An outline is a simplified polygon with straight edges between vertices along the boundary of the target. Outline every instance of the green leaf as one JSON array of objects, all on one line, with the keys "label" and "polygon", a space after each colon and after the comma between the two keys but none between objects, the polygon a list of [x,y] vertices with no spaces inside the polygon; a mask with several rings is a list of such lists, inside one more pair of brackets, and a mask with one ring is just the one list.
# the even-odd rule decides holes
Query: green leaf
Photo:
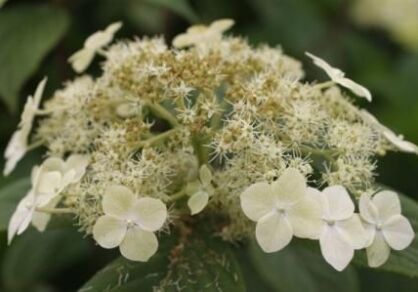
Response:
[{"label": "green leaf", "polygon": [[185,244],[174,245],[173,235],[171,235],[168,242],[164,240],[157,253],[146,263],[130,261],[121,257],[117,259],[104,268],[79,289],[79,292],[96,291],[153,291],[158,288],[162,291],[178,291],[179,287],[182,287],[181,291],[215,291],[236,292],[245,291],[243,279],[236,259],[229,245],[221,240],[213,238],[193,236]]},{"label": "green leaf", "polygon": [[30,180],[27,178],[24,178],[17,180],[6,185],[0,188],[0,231],[7,229],[9,219],[13,212],[19,200],[25,195],[27,191],[30,187]]},{"label": "green leaf", "polygon": [[28,5],[16,5],[0,11],[0,37],[2,45],[0,47],[0,96],[7,105],[11,111],[16,111],[18,103],[18,97],[20,89],[24,83],[36,70],[42,60],[64,34],[68,26],[69,18],[66,12],[60,9],[46,5]]},{"label": "green leaf", "polygon": [[73,229],[60,229],[48,230],[42,233],[30,229],[16,239],[6,251],[2,265],[2,281],[7,291],[32,291],[31,288],[52,277],[81,260],[85,259],[89,254],[89,247],[88,242],[84,239],[82,234]]},{"label": "green leaf", "polygon": [[355,270],[349,267],[344,272],[338,272],[326,263],[320,255],[297,243],[293,243],[281,251],[269,254],[263,252],[256,243],[252,242],[249,248],[250,257],[252,261],[259,273],[265,280],[269,284],[277,291],[292,292],[312,292],[333,291],[348,292],[359,291],[357,275]]},{"label": "green leaf", "polygon": [[217,238],[201,237],[196,237],[183,247],[183,249],[180,254],[175,260],[171,266],[168,276],[165,278],[160,287],[164,291],[179,291],[181,286],[181,291],[214,291],[235,292],[246,291],[244,281],[239,266],[238,262],[229,244]]},{"label": "green leaf", "polygon": [[[418,239],[416,235],[415,238],[411,245],[407,249],[400,251],[396,251],[392,250],[389,260],[382,266],[377,269],[397,273],[412,277],[418,277]],[[409,219],[415,232],[418,232],[418,204],[413,200],[404,195],[398,193],[401,199],[402,211],[403,215]],[[367,261],[364,250],[354,258],[353,263],[362,266],[367,266]]]}]

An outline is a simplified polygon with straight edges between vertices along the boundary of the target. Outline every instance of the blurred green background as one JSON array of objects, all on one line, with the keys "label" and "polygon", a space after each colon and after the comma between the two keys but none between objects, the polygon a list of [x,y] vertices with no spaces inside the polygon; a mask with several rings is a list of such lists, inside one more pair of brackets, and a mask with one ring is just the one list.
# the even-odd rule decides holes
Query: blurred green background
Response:
[{"label": "blurred green background", "polygon": [[[19,115],[28,94],[32,93],[38,82],[44,75],[49,77],[46,96],[61,86],[63,82],[76,76],[66,60],[72,53],[81,47],[86,37],[114,21],[122,20],[124,25],[117,38],[148,35],[162,35],[169,41],[193,23],[207,23],[220,18],[231,18],[237,21],[231,32],[246,37],[252,44],[267,43],[273,46],[281,46],[286,53],[303,61],[307,74],[307,80],[325,80],[325,76],[320,70],[313,67],[304,55],[305,50],[314,53],[346,72],[349,77],[370,89],[374,96],[374,101],[370,104],[357,99],[358,104],[369,109],[386,125],[405,136],[408,140],[418,143],[418,53],[403,47],[391,39],[390,35],[383,30],[361,27],[355,23],[350,15],[350,7],[354,1],[336,0],[102,0],[52,0],[48,1],[22,0],[8,0],[0,10],[0,149],[2,153],[19,120]],[[0,291],[75,291],[101,267],[113,257],[113,253],[95,248],[90,239],[84,239],[64,222],[57,222],[45,233],[41,235],[32,230],[19,238],[10,248],[6,248],[6,229],[7,220],[19,198],[23,196],[27,181],[18,179],[28,175],[33,164],[40,161],[41,153],[30,153],[20,164],[17,170],[9,177],[0,179]],[[343,282],[327,284],[327,278],[333,271],[317,271],[314,266],[291,270],[295,260],[303,267],[306,259],[303,255],[288,253],[277,256],[277,260],[289,265],[289,269],[280,270],[284,275],[278,283],[268,264],[255,264],[245,255],[240,256],[249,291],[335,291],[336,287],[342,291],[418,291],[418,280],[367,269],[350,270],[350,285],[343,286]],[[418,201],[418,156],[394,153],[385,157],[378,162],[378,181],[396,189]],[[100,74],[100,68],[97,62],[87,71],[94,75]],[[23,193],[16,193],[20,187]]]}]

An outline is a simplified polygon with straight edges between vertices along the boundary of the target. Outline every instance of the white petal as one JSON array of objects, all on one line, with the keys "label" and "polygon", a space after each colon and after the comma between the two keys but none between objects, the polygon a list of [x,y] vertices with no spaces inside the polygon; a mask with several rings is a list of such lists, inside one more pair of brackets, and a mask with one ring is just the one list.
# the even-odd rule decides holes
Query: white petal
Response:
[{"label": "white petal", "polygon": [[39,107],[40,103],[45,87],[47,81],[47,77],[44,77],[39,83],[35,91],[33,101],[34,101],[34,105],[36,109]]},{"label": "white petal", "polygon": [[397,194],[396,193],[391,191],[386,190],[380,192],[373,196],[372,201],[373,203],[376,207],[378,211],[381,222],[382,223],[391,218],[392,216],[401,214],[401,205]]},{"label": "white petal", "polygon": [[350,90],[355,94],[361,97],[364,97],[369,101],[373,100],[370,91],[366,88],[355,82],[350,79],[343,77],[346,75],[340,69],[332,67],[332,66],[322,59],[309,53],[305,54],[310,57],[317,66],[324,70],[331,79],[333,81]]},{"label": "white petal", "polygon": [[340,79],[344,77],[344,72],[338,69],[333,67],[328,63],[322,59],[310,53],[306,52],[305,54],[312,59],[314,64],[325,71],[328,76],[335,82]]},{"label": "white petal", "polygon": [[294,235],[301,238],[319,239],[319,238],[323,223],[321,218],[322,216],[322,210],[321,205],[319,200],[319,196],[314,196],[307,194],[304,198],[294,205],[294,206],[287,210],[287,215],[293,229]]},{"label": "white petal", "polygon": [[415,234],[410,223],[407,218],[401,215],[395,215],[385,223],[382,227],[382,232],[386,240],[390,247],[396,250],[402,250],[409,246],[413,240],[415,236]]},{"label": "white petal", "polygon": [[71,169],[75,170],[76,173],[74,177],[72,182],[74,183],[79,181],[84,175],[87,167],[89,163],[89,156],[87,155],[72,155],[66,160],[65,164],[66,168],[67,171]]},{"label": "white petal", "polygon": [[272,194],[270,184],[263,182],[259,183],[256,183],[248,187],[240,196],[240,200],[242,209],[246,216],[250,219],[254,221],[258,221],[262,217],[269,213],[275,208],[276,200]]},{"label": "white petal", "polygon": [[371,200],[369,195],[367,194],[363,194],[360,198],[359,203],[359,207],[360,215],[362,219],[370,224],[375,224],[379,222],[379,215],[378,210]]},{"label": "white petal", "polygon": [[210,170],[206,165],[202,165],[199,171],[200,180],[204,186],[210,184],[212,180],[212,174]]},{"label": "white petal", "polygon": [[323,204],[324,218],[328,220],[342,220],[350,218],[353,215],[355,207],[346,189],[343,186],[337,185],[335,186],[331,186],[326,188],[322,191],[322,195],[325,199]]},{"label": "white petal", "polygon": [[256,229],[256,238],[258,243],[265,253],[270,253],[275,252],[280,250],[289,244],[291,240],[293,235],[293,231],[291,226],[286,218],[282,215],[277,212],[272,212],[266,215],[257,222]]},{"label": "white petal", "polygon": [[366,244],[368,240],[368,235],[365,230],[359,216],[355,213],[351,218],[335,222],[335,228],[346,241],[355,249],[359,249],[363,248]]},{"label": "white petal", "polygon": [[408,153],[413,153],[418,154],[418,146],[411,142],[407,141],[404,140],[402,136],[399,136],[392,132],[392,131],[385,127],[383,131],[383,134],[386,139],[390,142],[400,151],[402,151]]},{"label": "white petal", "polygon": [[140,225],[143,230],[147,231],[155,231],[161,228],[165,222],[167,217],[167,209],[165,204],[161,200],[153,198],[147,197],[138,199],[132,211],[134,216],[133,219],[136,223]]},{"label": "white petal", "polygon": [[306,191],[306,179],[304,175],[298,170],[293,168],[287,168],[283,173],[275,182],[271,185],[273,193],[278,199],[281,204],[287,205],[295,203],[301,199],[305,195]]},{"label": "white petal", "polygon": [[96,32],[87,38],[85,42],[85,48],[96,50],[101,48],[109,44],[113,39],[115,33],[122,27],[122,23],[121,22],[117,22],[109,25],[105,30]]},{"label": "white petal", "polygon": [[80,73],[86,70],[86,69],[91,63],[95,55],[95,51],[91,49],[86,48],[80,50],[76,52],[72,55],[70,57],[68,60],[71,64],[74,70],[78,73]]},{"label": "white petal", "polygon": [[102,200],[102,204],[103,210],[105,214],[113,216],[120,219],[131,219],[131,213],[134,207],[136,200],[135,196],[130,189],[124,186],[120,185],[112,185],[107,187],[104,195]]},{"label": "white petal", "polygon": [[[35,211],[32,218],[32,225],[40,232],[44,232],[51,218],[51,214],[48,213],[38,212]],[[51,202],[46,205],[45,204],[45,208],[55,208],[61,199],[61,197],[57,197],[53,199],[52,198]]]},{"label": "white petal", "polygon": [[23,230],[19,233],[21,233],[28,227],[32,218],[33,213],[33,209],[32,205],[34,200],[33,192],[29,190],[29,192],[19,203],[15,211],[12,215],[9,221],[8,228],[8,244],[10,244],[15,235],[19,234],[18,230]]},{"label": "white petal", "polygon": [[65,163],[61,158],[57,157],[50,157],[46,159],[42,164],[43,169],[41,170],[44,172],[56,171],[62,173],[64,172],[65,167]]},{"label": "white petal", "polygon": [[105,215],[98,218],[98,219],[93,227],[93,237],[95,240],[101,247],[109,249],[120,245],[126,234],[127,230],[127,225],[125,221],[121,220],[115,218],[110,216]]},{"label": "white petal", "polygon": [[342,78],[337,81],[336,82],[342,86],[350,90],[356,95],[360,97],[364,97],[366,99],[370,102],[372,101],[372,96],[369,90],[363,86],[355,82],[350,79],[346,78]]},{"label": "white petal", "polygon": [[48,195],[52,197],[56,195],[57,191],[60,187],[62,182],[62,176],[60,172],[56,171],[51,171],[47,172],[41,172],[35,185],[35,191],[37,195]]},{"label": "white petal", "polygon": [[193,39],[190,35],[186,34],[182,34],[178,35],[174,38],[172,43],[175,48],[183,48],[191,45],[192,43],[193,45]]},{"label": "white petal", "polygon": [[133,261],[137,261],[146,262],[151,256],[155,254],[158,248],[158,241],[154,233],[147,231],[142,230],[139,228],[130,228],[127,232],[125,237],[123,241],[120,246],[120,251],[123,256],[128,259]]},{"label": "white petal", "polygon": [[21,130],[17,130],[12,136],[6,148],[4,157],[6,158],[6,163],[3,172],[3,176],[8,176],[15,168],[18,162],[23,158],[27,151],[27,136],[23,135],[24,134]]},{"label": "white petal", "polygon": [[381,232],[377,232],[375,237],[371,245],[366,249],[367,255],[368,263],[370,267],[378,267],[382,265],[386,262],[389,257],[390,253],[390,248],[388,244],[386,242]]},{"label": "white petal", "polygon": [[219,19],[221,20],[214,21],[210,26],[210,28],[215,30],[221,32],[221,33],[227,30],[233,26],[235,22],[231,19]]},{"label": "white petal", "polygon": [[203,191],[199,191],[197,192],[189,198],[187,203],[192,215],[194,215],[201,212],[206,206],[208,204],[209,196],[207,192]]},{"label": "white petal", "polygon": [[376,225],[367,223],[366,221],[362,221],[363,226],[366,234],[366,239],[364,247],[369,247],[373,242],[375,238],[376,232]]},{"label": "white petal", "polygon": [[351,245],[344,240],[336,229],[336,228],[326,225],[321,235],[320,240],[320,244],[321,252],[325,260],[333,267],[337,270],[341,271],[345,269],[353,257],[354,255],[354,250]]}]

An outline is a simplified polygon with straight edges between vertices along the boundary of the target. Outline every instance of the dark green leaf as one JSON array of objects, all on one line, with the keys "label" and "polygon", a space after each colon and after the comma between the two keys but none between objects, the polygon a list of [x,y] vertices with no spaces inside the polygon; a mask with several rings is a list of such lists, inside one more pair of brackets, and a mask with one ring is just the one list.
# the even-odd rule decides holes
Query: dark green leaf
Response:
[{"label": "dark green leaf", "polygon": [[82,287],[78,292],[97,291],[141,291],[148,292],[158,288],[162,291],[179,291],[180,286],[182,291],[215,291],[236,292],[245,291],[243,280],[237,261],[229,245],[217,239],[206,237],[202,238],[192,237],[185,243],[174,246],[173,234],[168,241],[164,240],[157,253],[146,263],[130,261],[120,257],[101,270]]},{"label": "dark green leaf", "polygon": [[66,12],[54,7],[43,5],[17,5],[0,11],[0,37],[1,41],[0,52],[0,96],[13,112],[17,109],[19,91],[24,82],[34,73],[42,60],[64,34],[68,25],[69,20]]},{"label": "dark green leaf", "polygon": [[62,229],[48,230],[42,233],[30,229],[16,239],[7,250],[2,265],[2,282],[8,291],[31,291],[31,288],[45,280],[57,274],[87,256],[89,251],[89,247],[88,243],[79,232],[73,229]]},{"label": "dark green leaf", "polygon": [[79,289],[79,292],[89,291],[138,291],[138,287],[143,291],[152,291],[153,287],[158,285],[160,281],[164,278],[169,261],[166,254],[159,253],[152,257],[148,263],[139,263],[130,261],[122,257],[115,260],[100,271],[98,273]]},{"label": "dark green leaf", "polygon": [[27,178],[24,178],[17,180],[4,186],[0,190],[0,231],[7,229],[9,219],[15,208],[19,200],[25,195],[27,191],[30,187],[30,180]]},{"label": "dark green leaf", "polygon": [[261,275],[276,291],[293,292],[300,292],[344,291],[348,292],[359,291],[357,276],[355,270],[349,267],[345,271],[341,272],[336,271],[324,261],[320,254],[314,252],[301,245],[294,243],[287,247],[283,250],[275,253],[269,254],[263,252],[256,243],[252,243],[249,248],[250,256],[254,265]]},{"label": "dark green leaf", "polygon": [[164,291],[188,291],[192,292],[197,291],[214,291],[235,292],[246,291],[243,278],[238,263],[232,250],[229,244],[217,238],[201,237],[196,237],[184,246],[182,251],[172,264],[169,273],[162,283],[160,288]]}]

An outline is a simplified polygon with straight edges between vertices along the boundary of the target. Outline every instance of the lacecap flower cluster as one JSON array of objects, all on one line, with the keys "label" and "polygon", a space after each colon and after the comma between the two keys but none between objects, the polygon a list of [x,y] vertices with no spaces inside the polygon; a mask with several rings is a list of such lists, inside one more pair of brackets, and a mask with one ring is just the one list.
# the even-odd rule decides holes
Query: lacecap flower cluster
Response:
[{"label": "lacecap flower cluster", "polygon": [[[138,38],[110,43],[122,24],[115,23],[89,37],[83,48],[70,57],[69,61],[78,73],[82,73],[97,56],[104,58],[102,75],[96,78],[83,75],[67,83],[40,107],[46,78],[40,83],[33,97],[28,98],[20,123],[6,150],[5,175],[9,174],[27,151],[40,146],[46,149],[47,159],[33,169],[31,189],[19,204],[9,223],[8,242],[32,225],[40,231],[45,229],[52,215],[67,213],[73,214],[80,231],[92,236],[102,248],[119,248],[123,256],[134,261],[147,261],[158,249],[158,239],[161,234],[186,224],[193,228],[194,217],[211,223],[213,233],[231,242],[254,237],[265,252],[274,252],[283,249],[295,237],[318,240],[325,260],[338,270],[343,270],[351,260],[356,250],[366,248],[370,266],[378,267],[388,259],[391,249],[400,250],[406,248],[415,237],[407,217],[402,216],[397,193],[381,189],[375,182],[375,159],[389,151],[418,152],[418,147],[379,123],[371,114],[353,104],[353,96],[372,100],[372,93],[320,58],[308,53],[308,57],[329,76],[330,81],[309,83],[303,80],[304,72],[299,61],[284,54],[281,49],[264,45],[253,47],[243,38],[223,35],[234,23],[225,18],[206,25],[193,26],[175,38],[169,47],[162,38]],[[38,126],[32,130],[35,118]]]}]

